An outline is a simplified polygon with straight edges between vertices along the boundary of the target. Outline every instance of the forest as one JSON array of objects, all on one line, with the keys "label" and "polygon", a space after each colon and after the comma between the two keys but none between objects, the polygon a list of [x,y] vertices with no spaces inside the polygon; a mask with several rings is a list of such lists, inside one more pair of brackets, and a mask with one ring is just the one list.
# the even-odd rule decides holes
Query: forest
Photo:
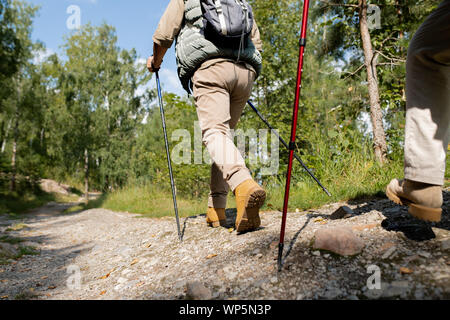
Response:
[{"label": "forest", "polygon": [[[45,44],[33,41],[31,36],[35,17],[39,9],[23,0],[0,0],[0,211],[8,213],[20,212],[52,198],[39,189],[39,180],[46,178],[70,185],[78,196],[86,195],[86,207],[102,206],[108,208],[157,216],[172,214],[170,184],[156,90],[147,84],[156,81],[143,62],[147,57],[139,57],[134,49],[128,50],[119,47],[115,27],[106,23],[98,26],[86,24],[79,30],[69,33],[64,40],[63,55],[54,54],[44,59],[37,59],[38,53],[45,49]],[[382,194],[390,179],[403,177],[403,149],[405,110],[405,65],[409,41],[418,27],[440,1],[424,0],[323,0],[312,2],[306,51],[296,150],[304,162],[333,195],[328,197],[297,162],[294,166],[290,210],[317,207],[326,203]],[[302,2],[294,0],[250,0],[263,42],[263,71],[255,85],[252,100],[264,116],[286,141],[289,137],[299,50]],[[204,212],[209,191],[210,164],[193,162],[173,164],[181,215]],[[196,109],[192,97],[163,92],[171,148],[180,143],[176,130],[186,130],[195,138]],[[278,169],[275,174],[263,175],[263,163],[249,161],[260,150],[247,146],[244,153],[252,173],[269,191],[265,208],[281,210],[288,153],[280,144]],[[242,130],[261,130],[267,127],[248,106],[238,126]],[[103,194],[100,200],[89,202],[88,194],[95,191]],[[186,151],[193,160],[195,139],[191,139]],[[447,164],[446,185],[449,176]]]}]

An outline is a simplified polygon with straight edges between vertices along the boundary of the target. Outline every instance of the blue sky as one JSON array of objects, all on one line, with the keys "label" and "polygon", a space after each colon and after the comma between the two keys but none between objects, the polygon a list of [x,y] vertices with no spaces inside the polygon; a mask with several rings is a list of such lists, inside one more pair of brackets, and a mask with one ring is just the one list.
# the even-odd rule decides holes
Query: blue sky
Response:
[{"label": "blue sky", "polygon": [[[33,39],[43,41],[49,53],[62,54],[61,46],[64,41],[63,37],[71,32],[67,27],[67,20],[71,17],[67,10],[72,4],[78,6],[81,11],[81,24],[99,25],[105,22],[115,27],[117,32],[119,47],[126,49],[135,48],[140,58],[146,58],[151,55],[153,46],[152,37],[160,19],[170,0],[53,0],[25,0],[30,3],[41,7],[34,22]],[[174,45],[168,52],[164,60],[164,64],[160,73],[164,90],[174,92],[180,95],[184,93],[176,75],[176,66]]]}]

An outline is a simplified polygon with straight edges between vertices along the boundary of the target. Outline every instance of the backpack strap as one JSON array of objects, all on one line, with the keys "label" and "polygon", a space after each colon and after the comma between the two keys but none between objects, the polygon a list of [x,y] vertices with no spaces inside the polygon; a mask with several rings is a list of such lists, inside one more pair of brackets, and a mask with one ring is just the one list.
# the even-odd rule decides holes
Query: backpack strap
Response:
[{"label": "backpack strap", "polygon": [[222,33],[225,37],[227,34],[227,30],[225,17],[223,13],[223,10],[222,5],[220,0],[215,0],[215,5],[218,15],[219,18],[222,31]]}]

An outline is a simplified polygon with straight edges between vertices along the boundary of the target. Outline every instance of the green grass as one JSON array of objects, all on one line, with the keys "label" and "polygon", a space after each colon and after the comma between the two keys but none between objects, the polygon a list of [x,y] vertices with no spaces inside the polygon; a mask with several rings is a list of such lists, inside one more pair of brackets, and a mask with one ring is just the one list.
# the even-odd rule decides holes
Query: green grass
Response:
[{"label": "green grass", "polygon": [[[403,168],[401,164],[389,163],[383,166],[379,166],[373,162],[359,162],[355,160],[351,165],[353,167],[343,166],[342,172],[335,172],[322,182],[333,195],[329,198],[305,172],[298,172],[293,178],[291,189],[289,211],[302,210],[319,207],[325,204],[347,200],[378,196],[384,196],[384,189],[391,179],[403,176]],[[89,202],[89,205],[81,205],[70,208],[67,212],[74,212],[94,208],[104,208],[114,211],[127,212],[141,214],[146,217],[156,217],[173,216],[174,212],[172,196],[170,191],[164,191],[155,186],[130,186],[110,194],[106,194],[97,200]],[[178,194],[177,199],[180,217],[186,217],[205,213],[207,206],[207,196],[197,199],[188,198]],[[264,184],[268,195],[266,202],[262,210],[282,210],[285,184],[283,180],[276,183]],[[228,208],[235,208],[234,197],[230,191],[228,199]]]},{"label": "green grass", "polygon": [[19,238],[7,236],[1,236],[0,238],[0,242],[2,242],[12,244],[17,244],[23,242],[24,240]]},{"label": "green grass", "polygon": [[28,226],[26,224],[22,223],[18,223],[6,229],[6,231],[18,231],[22,230],[26,228],[28,228]]},{"label": "green grass", "polygon": [[13,217],[25,213],[30,210],[44,205],[49,202],[55,201],[55,196],[51,194],[40,192],[36,194],[34,193],[28,192],[21,195],[15,194],[17,193],[0,194],[0,214],[8,214]]},{"label": "green grass", "polygon": [[0,214],[8,214],[12,218],[19,218],[31,210],[45,205],[50,202],[67,203],[78,201],[79,197],[75,194],[69,195],[65,195],[53,193],[48,193],[41,191],[33,192],[28,190],[22,193],[12,192],[0,192]]},{"label": "green grass", "polygon": [[[31,247],[25,246],[20,246],[16,255],[12,256],[7,256],[0,253],[0,265],[3,265],[8,264],[8,260],[11,259],[16,260],[21,258],[22,256],[27,255],[37,255],[40,253],[36,249]],[[8,241],[2,241],[5,242],[11,243],[9,239],[6,240]],[[16,241],[23,242],[16,239],[13,240]]]},{"label": "green grass", "polygon": [[[316,183],[304,173],[298,174],[304,178],[299,181],[294,177],[291,185],[289,203],[289,211],[293,211],[296,209],[304,210],[319,207],[329,203],[375,197],[378,196],[384,197],[384,192],[387,185],[393,178],[399,178],[403,177],[403,166],[398,163],[389,163],[381,166],[373,162],[354,162],[351,166],[331,174],[321,182],[333,196],[329,198]],[[285,188],[284,181],[276,185],[268,185],[267,190],[268,197],[262,210],[269,209],[282,210],[284,197]]]},{"label": "green grass", "polygon": [[[161,190],[155,186],[130,186],[113,193],[107,194],[94,201],[91,201],[88,206],[81,206],[85,208],[100,207],[114,211],[127,212],[141,214],[146,217],[156,217],[173,216],[174,212],[173,202],[171,192],[166,192]],[[184,217],[206,213],[207,199],[188,199],[178,195],[177,202],[180,216]]]}]

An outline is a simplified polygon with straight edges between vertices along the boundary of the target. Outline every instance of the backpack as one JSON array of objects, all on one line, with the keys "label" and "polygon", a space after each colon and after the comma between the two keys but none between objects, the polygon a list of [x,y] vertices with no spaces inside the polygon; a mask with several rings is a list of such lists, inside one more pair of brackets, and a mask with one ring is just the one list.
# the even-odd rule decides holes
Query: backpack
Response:
[{"label": "backpack", "polygon": [[251,33],[253,26],[253,12],[251,6],[244,0],[200,0],[204,19],[204,25],[203,32],[206,39],[221,46],[233,47],[238,46],[244,46],[248,37]]}]

